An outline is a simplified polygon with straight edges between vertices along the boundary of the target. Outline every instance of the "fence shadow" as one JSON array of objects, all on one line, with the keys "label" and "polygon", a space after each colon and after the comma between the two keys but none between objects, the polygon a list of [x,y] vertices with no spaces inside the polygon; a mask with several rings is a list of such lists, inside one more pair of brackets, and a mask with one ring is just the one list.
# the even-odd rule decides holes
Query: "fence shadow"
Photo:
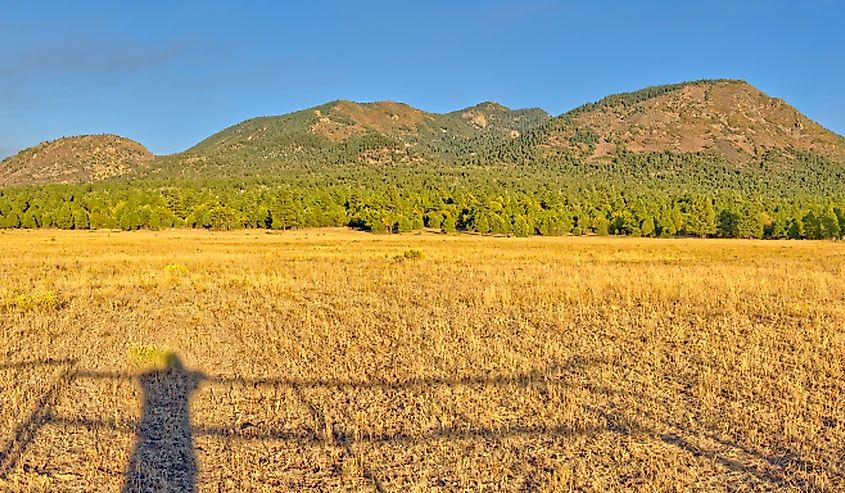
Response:
[{"label": "fence shadow", "polygon": [[[771,488],[780,488],[790,483],[781,461],[738,443],[733,443],[680,423],[671,417],[655,414],[653,407],[636,404],[623,409],[606,400],[601,408],[583,404],[585,410],[600,418],[603,425],[591,428],[573,428],[562,425],[537,426],[519,425],[504,428],[466,427],[437,429],[423,435],[410,435],[401,433],[351,437],[334,430],[334,436],[308,430],[242,429],[238,427],[191,425],[190,398],[201,382],[217,385],[259,388],[290,388],[309,410],[315,422],[322,422],[325,410],[305,399],[302,389],[326,389],[338,391],[369,389],[422,391],[436,387],[482,386],[486,387],[577,386],[595,395],[628,397],[641,404],[653,402],[653,396],[594,386],[577,377],[589,366],[603,363],[576,357],[559,365],[523,374],[458,378],[421,378],[399,381],[220,377],[187,370],[177,356],[173,356],[166,368],[140,374],[79,370],[75,360],[51,360],[0,364],[0,368],[66,367],[34,405],[34,410],[16,429],[10,442],[0,448],[0,481],[2,481],[24,453],[40,427],[48,423],[88,429],[105,429],[135,434],[136,441],[124,475],[123,492],[170,491],[196,492],[197,463],[194,436],[207,436],[262,441],[272,440],[305,443],[333,442],[348,447],[353,441],[373,444],[396,443],[420,443],[432,440],[476,438],[496,439],[518,436],[545,436],[568,437],[609,432],[625,435],[644,433],[657,437],[665,443],[696,456],[705,456],[736,474],[750,476]],[[61,390],[72,379],[137,380],[144,394],[140,420],[136,422],[94,418],[57,416],[52,411],[52,406]],[[753,463],[761,463],[766,466],[762,470]],[[806,463],[796,456],[795,463]],[[813,484],[803,484],[808,488],[813,489]],[[839,472],[829,471],[836,478]]]},{"label": "fence shadow", "polygon": [[0,365],[0,370],[27,370],[42,367],[63,367],[62,371],[57,374],[50,382],[46,391],[37,398],[28,417],[15,428],[7,443],[0,447],[0,480],[3,480],[16,463],[25,452],[41,427],[52,419],[52,408],[60,392],[69,381],[74,378],[76,367],[76,359],[55,360],[49,359],[4,364]]}]

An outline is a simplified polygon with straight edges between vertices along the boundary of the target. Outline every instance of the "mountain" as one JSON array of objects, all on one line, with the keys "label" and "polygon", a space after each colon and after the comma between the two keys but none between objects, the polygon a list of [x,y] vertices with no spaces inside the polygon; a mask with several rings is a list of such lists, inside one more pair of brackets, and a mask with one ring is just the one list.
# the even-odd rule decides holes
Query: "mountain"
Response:
[{"label": "mountain", "polygon": [[23,151],[0,162],[0,186],[58,183],[76,183],[95,182],[122,175],[131,170],[138,170],[153,161],[154,157],[144,146],[127,138],[107,134],[105,135],[87,135],[61,138],[53,141],[47,141]]},{"label": "mountain", "polygon": [[446,114],[428,113],[403,103],[391,102],[359,103],[340,100],[313,108],[284,115],[250,119],[219,132],[184,152],[157,160],[153,174],[260,174],[294,167],[345,164],[385,165],[408,164],[436,161],[450,162],[483,148],[503,145],[527,131],[549,120],[550,116],[541,109],[512,110],[496,103],[488,102]]},{"label": "mountain", "polygon": [[397,102],[360,103],[341,100],[283,115],[253,118],[222,130],[183,152],[156,158],[137,142],[111,135],[71,137],[47,142],[0,162],[0,185],[102,181],[116,176],[164,181],[181,178],[266,177],[288,172],[333,170],[345,164],[369,167],[377,172],[384,167],[401,167],[424,174],[434,166],[456,170],[494,166],[525,174],[513,165],[531,165],[537,173],[550,168],[568,175],[601,179],[616,177],[640,182],[644,178],[681,183],[693,182],[708,188],[743,168],[746,181],[759,182],[770,175],[780,181],[791,180],[812,181],[816,190],[837,186],[845,170],[845,139],[803,115],[781,99],[772,98],[745,82],[734,80],[706,80],[658,86],[609,96],[597,102],[586,104],[554,118],[541,109],[511,109],[491,101],[444,114],[428,112]]},{"label": "mountain", "polygon": [[[540,109],[512,110],[491,101],[444,114],[427,112],[402,103],[337,101],[284,115],[253,118],[216,133],[182,153],[154,157],[137,142],[114,136],[81,136],[50,141],[0,162],[0,228],[155,229],[179,226],[214,229],[349,226],[375,232],[408,232],[423,228],[524,236],[568,234],[820,239],[840,238],[845,230],[845,141],[791,107],[738,80],[708,80],[666,85],[606,97],[553,118]],[[82,182],[87,184],[62,187],[3,188],[7,185]]]},{"label": "mountain", "polygon": [[510,145],[528,147],[541,156],[574,155],[585,161],[601,161],[620,151],[639,154],[672,152],[677,154],[701,153],[719,157],[737,164],[754,162],[774,156],[792,158],[801,153],[810,153],[845,164],[845,140],[803,115],[783,100],[770,97],[744,81],[732,80],[707,80],[652,87],[634,92],[612,95],[597,102],[584,105],[554,119]]}]

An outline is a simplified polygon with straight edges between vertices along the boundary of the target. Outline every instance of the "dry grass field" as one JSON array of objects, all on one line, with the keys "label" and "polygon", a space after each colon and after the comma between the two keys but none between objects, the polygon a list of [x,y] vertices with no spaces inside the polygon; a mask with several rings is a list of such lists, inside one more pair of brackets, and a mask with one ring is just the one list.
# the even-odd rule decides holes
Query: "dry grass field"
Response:
[{"label": "dry grass field", "polygon": [[122,233],[42,231],[0,232],[0,491],[291,491],[843,491],[845,476],[845,243],[595,238],[495,238],[425,234],[384,237],[338,230],[214,233],[182,231]]}]

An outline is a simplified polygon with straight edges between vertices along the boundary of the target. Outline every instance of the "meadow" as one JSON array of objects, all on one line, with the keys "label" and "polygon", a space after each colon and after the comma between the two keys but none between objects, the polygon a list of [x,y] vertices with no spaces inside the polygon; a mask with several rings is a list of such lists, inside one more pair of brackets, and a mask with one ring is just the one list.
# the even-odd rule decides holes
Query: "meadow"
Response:
[{"label": "meadow", "polygon": [[383,236],[338,229],[290,231],[0,231],[0,491],[422,491],[843,491],[845,480],[845,247],[842,242],[560,237],[505,238],[424,233]]}]

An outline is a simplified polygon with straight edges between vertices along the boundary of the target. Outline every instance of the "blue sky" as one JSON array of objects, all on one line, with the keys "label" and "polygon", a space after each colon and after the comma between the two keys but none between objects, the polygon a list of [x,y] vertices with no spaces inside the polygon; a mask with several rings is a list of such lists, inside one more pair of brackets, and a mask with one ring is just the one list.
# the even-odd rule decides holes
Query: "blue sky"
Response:
[{"label": "blue sky", "polygon": [[156,153],[175,153],[230,125],[254,116],[284,113],[337,99],[402,101],[425,110],[442,112],[492,99],[512,107],[542,107],[554,115],[609,94],[651,85],[703,78],[743,78],[770,95],[783,98],[814,119],[841,134],[845,133],[845,28],[845,2],[832,0],[782,1],[580,1],[313,1],[305,2],[259,1],[228,2],[156,1],[27,2],[0,0],[0,154],[66,135],[109,132],[139,140]]}]

